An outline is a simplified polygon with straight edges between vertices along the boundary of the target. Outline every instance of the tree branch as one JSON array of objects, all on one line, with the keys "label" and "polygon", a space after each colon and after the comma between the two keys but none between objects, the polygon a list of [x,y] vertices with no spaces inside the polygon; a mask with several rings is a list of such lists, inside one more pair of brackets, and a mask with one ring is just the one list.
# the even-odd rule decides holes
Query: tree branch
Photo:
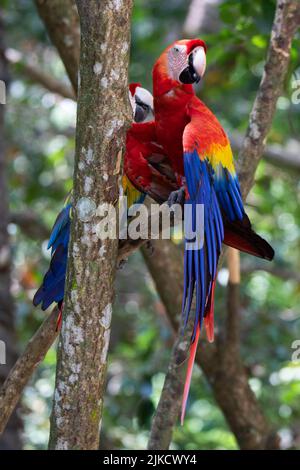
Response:
[{"label": "tree branch", "polygon": [[283,84],[287,72],[290,59],[290,52],[292,40],[296,32],[300,25],[300,5],[299,0],[277,0],[276,12],[271,34],[270,42],[266,61],[262,78],[252,109],[249,120],[249,124],[241,150],[239,154],[238,167],[239,178],[241,185],[244,199],[253,185],[255,172],[260,159],[263,153],[266,138],[271,127],[273,117],[275,113],[277,100],[282,92]]},{"label": "tree branch", "polygon": [[73,90],[70,86],[66,85],[60,81],[46,73],[38,67],[31,64],[26,61],[20,52],[16,50],[12,49],[6,49],[5,56],[10,63],[14,68],[17,73],[26,77],[32,82],[40,85],[51,92],[72,100],[75,100],[75,95]]},{"label": "tree branch", "polygon": [[60,56],[65,66],[68,75],[73,87],[75,95],[77,92],[77,77],[79,60],[80,40],[80,31],[78,13],[74,0],[34,0],[39,14],[45,25],[47,31],[52,42],[57,49]]},{"label": "tree branch", "polygon": [[33,239],[47,239],[49,236],[49,231],[47,227],[43,222],[40,217],[38,217],[33,211],[29,210],[28,211],[11,213],[9,222],[14,224],[18,226],[25,235]]},{"label": "tree branch", "polygon": [[[300,149],[300,142],[293,141],[286,144],[287,145],[272,144],[266,145],[263,151],[263,159],[267,162],[273,165],[277,166],[286,171],[289,170],[293,171],[300,172],[300,161],[299,157]],[[231,145],[234,151],[241,151],[243,144],[244,138],[241,134],[235,133],[230,135],[230,139]]]},{"label": "tree branch", "polygon": [[9,374],[0,391],[0,435],[4,430],[9,418],[19,401],[24,388],[38,365],[44,358],[48,350],[53,343],[57,335],[56,328],[56,324],[58,312],[56,307],[49,316],[45,320],[26,346],[25,350],[15,364]]}]

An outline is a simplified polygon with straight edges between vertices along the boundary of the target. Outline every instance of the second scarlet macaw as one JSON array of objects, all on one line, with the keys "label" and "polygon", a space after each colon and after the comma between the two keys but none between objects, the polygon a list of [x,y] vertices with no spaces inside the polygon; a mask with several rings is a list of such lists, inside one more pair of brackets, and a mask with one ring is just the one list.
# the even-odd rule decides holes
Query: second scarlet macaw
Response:
[{"label": "second scarlet macaw", "polygon": [[[42,310],[45,310],[54,302],[58,304],[59,310],[58,327],[60,325],[65,283],[71,220],[72,207],[71,196],[69,196],[64,207],[58,215],[51,232],[48,247],[51,251],[51,259],[49,268],[44,277],[42,284],[34,296],[33,303],[36,306],[41,304]],[[128,208],[132,205],[142,203],[148,191],[153,195],[157,194],[160,202],[163,196],[159,193],[158,189],[150,170],[151,164],[144,159],[142,173],[140,170],[138,163],[140,156],[150,156],[155,149],[155,159],[162,161],[166,156],[157,156],[160,150],[159,146],[145,144],[139,140],[138,132],[134,130],[128,132],[126,147],[125,164],[125,174],[122,181],[123,193],[128,199]],[[130,95],[130,100],[132,107],[134,120],[138,122],[142,122],[153,119],[153,96],[145,89],[136,83],[129,86]],[[162,175],[153,166],[153,172],[157,174],[156,179],[160,182],[159,187],[161,192],[166,176]],[[176,188],[176,184],[170,186],[169,190],[165,192],[164,197],[167,198],[170,192]],[[138,184],[141,174],[143,174],[142,185]],[[131,160],[138,160],[134,166]]]},{"label": "second scarlet macaw", "polygon": [[194,328],[183,400],[182,415],[183,420],[198,339],[203,322],[206,326],[207,336],[211,342],[214,337],[214,319],[213,315],[214,295],[218,261],[223,241],[229,245],[265,259],[272,260],[274,253],[272,247],[252,230],[250,222],[244,210],[243,203],[230,145],[227,135],[215,116],[195,94],[192,85],[202,79],[206,66],[206,45],[201,39],[175,41],[165,50],[156,62],[153,69],[153,81],[156,140],[170,161],[179,183],[184,187],[186,196],[185,205],[185,222],[190,231],[194,231],[197,226],[197,213],[200,207],[204,208],[203,240],[199,240],[195,234],[196,242],[190,246],[190,240],[185,239],[183,311],[186,323],[190,313],[194,291],[196,302]]}]

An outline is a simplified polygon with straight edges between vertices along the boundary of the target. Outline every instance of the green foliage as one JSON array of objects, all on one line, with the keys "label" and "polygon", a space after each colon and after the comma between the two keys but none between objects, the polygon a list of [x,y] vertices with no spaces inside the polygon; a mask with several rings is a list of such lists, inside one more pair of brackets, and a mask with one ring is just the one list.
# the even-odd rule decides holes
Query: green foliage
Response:
[{"label": "green foliage", "polygon": [[[242,354],[249,373],[249,381],[271,423],[280,430],[286,447],[295,447],[299,441],[299,422],[300,363],[291,363],[292,342],[299,337],[299,286],[293,273],[299,272],[299,228],[300,222],[299,175],[261,162],[257,173],[256,184],[249,197],[247,209],[256,229],[272,242],[276,251],[276,258],[272,266],[291,273],[287,280],[259,270],[243,275],[241,320]],[[152,414],[158,400],[173,341],[163,308],[140,255],[136,253],[118,275],[109,360],[107,394],[105,399],[102,446],[108,448],[145,448]],[[72,184],[75,118],[75,104],[28,82],[23,76],[12,76],[6,116],[8,148],[8,179],[11,211],[33,210],[50,229]],[[214,111],[228,132],[245,131],[252,104],[261,76],[273,18],[275,0],[246,0],[242,2],[227,0],[220,5],[220,30],[202,35],[208,44],[208,70],[198,94]],[[155,59],[166,45],[181,34],[188,3],[184,0],[136,0],[133,17],[130,80],[140,82],[151,90],[151,69]],[[176,428],[172,445],[173,449],[237,449],[236,442],[212,396],[211,389],[197,369],[194,374],[185,424]],[[16,302],[19,339],[22,344],[31,336],[44,316],[40,309],[32,309],[31,300],[49,261],[45,243],[29,240],[16,226],[10,225],[15,260],[13,287]],[[46,71],[62,80],[66,80],[63,67],[48,39],[30,0],[3,2],[7,45],[22,51]],[[25,447],[39,449],[47,446],[48,421],[54,384],[55,351],[52,347],[24,394]],[[283,96],[278,103],[276,116],[269,138],[269,142],[292,145],[292,139],[299,139],[300,125],[300,105],[291,104],[292,81],[299,73],[299,54],[300,36],[293,43],[292,61]],[[221,324],[225,307],[226,288],[219,283],[217,290],[216,312],[217,322]],[[246,256],[241,260],[250,261]]]}]

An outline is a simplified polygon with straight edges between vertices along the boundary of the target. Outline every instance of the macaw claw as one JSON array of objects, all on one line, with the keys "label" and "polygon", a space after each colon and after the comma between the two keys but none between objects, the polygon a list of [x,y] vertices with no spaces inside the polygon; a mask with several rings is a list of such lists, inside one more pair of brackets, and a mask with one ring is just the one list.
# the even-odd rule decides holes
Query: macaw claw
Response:
[{"label": "macaw claw", "polygon": [[173,206],[171,205],[180,204],[182,207],[185,201],[185,189],[186,188],[182,187],[181,188],[175,191],[172,191],[169,196],[168,199],[167,204],[168,202],[169,207]]}]

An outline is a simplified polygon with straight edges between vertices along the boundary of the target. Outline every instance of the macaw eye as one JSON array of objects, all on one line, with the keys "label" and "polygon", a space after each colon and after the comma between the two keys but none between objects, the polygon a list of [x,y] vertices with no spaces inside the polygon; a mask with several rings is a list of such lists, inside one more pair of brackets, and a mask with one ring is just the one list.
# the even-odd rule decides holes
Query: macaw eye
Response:
[{"label": "macaw eye", "polygon": [[179,48],[178,47],[174,47],[174,50],[175,52],[179,52]]}]

